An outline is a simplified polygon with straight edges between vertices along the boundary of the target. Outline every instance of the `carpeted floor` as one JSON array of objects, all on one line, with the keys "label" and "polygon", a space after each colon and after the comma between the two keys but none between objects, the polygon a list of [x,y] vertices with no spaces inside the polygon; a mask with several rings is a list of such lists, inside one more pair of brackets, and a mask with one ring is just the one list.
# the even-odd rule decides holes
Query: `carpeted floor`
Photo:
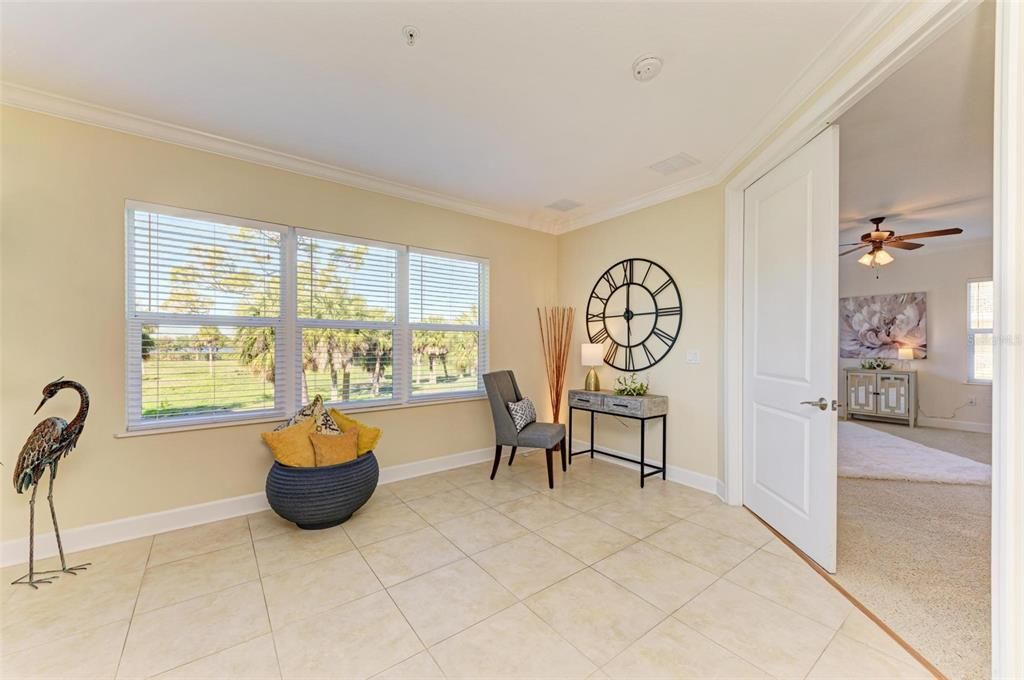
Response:
[{"label": "carpeted floor", "polygon": [[[985,486],[839,478],[839,527],[837,580],[950,678],[990,678],[990,487]],[[991,460],[991,435],[875,423],[868,426],[932,447],[989,464]]]}]

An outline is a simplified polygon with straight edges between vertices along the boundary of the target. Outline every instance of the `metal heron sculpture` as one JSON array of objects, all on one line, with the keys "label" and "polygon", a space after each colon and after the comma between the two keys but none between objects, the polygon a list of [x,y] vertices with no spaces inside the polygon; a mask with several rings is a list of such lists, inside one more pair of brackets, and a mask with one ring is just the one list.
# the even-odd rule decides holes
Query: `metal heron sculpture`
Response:
[{"label": "metal heron sculpture", "polygon": [[[75,575],[77,571],[86,569],[89,563],[68,567],[65,560],[53,502],[53,484],[60,460],[74,448],[82,432],[89,409],[89,398],[87,390],[80,383],[62,378],[45,385],[42,392],[43,398],[34,412],[38,413],[45,403],[63,389],[72,389],[78,392],[80,399],[79,410],[70,423],[59,417],[48,417],[36,426],[20,452],[15,469],[13,480],[16,491],[21,494],[31,487],[29,550],[29,572],[11,583],[28,585],[37,589],[39,583],[50,583],[54,577],[36,578],[38,574],[66,573]],[[62,569],[36,572],[34,568],[34,506],[38,484],[47,468],[50,472],[48,498]]]}]

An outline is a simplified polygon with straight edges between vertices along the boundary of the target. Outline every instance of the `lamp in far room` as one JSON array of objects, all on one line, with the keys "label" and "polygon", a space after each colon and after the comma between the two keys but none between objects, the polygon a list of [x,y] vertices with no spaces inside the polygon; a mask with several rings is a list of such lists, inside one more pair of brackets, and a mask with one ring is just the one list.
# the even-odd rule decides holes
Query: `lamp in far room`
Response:
[{"label": "lamp in far room", "polygon": [[581,344],[581,365],[591,367],[585,379],[585,389],[589,391],[599,391],[601,388],[598,374],[596,368],[603,363],[603,345],[591,343]]},{"label": "lamp in far room", "polygon": [[905,346],[898,347],[898,358],[901,362],[901,366],[904,370],[908,370],[911,368],[910,361],[914,359],[914,348]]}]

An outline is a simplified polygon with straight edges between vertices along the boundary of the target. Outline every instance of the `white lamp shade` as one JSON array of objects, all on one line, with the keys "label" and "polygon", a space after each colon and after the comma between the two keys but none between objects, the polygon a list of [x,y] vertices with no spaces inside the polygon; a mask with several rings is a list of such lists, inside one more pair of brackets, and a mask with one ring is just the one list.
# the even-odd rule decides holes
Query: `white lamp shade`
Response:
[{"label": "white lamp shade", "polygon": [[910,347],[900,347],[898,350],[898,358],[905,361],[914,359],[914,349]]},{"label": "white lamp shade", "polygon": [[892,262],[895,259],[884,250],[880,250],[875,253],[874,259],[876,264],[882,266],[886,265]]},{"label": "white lamp shade", "polygon": [[598,366],[603,364],[603,345],[599,344],[588,344],[581,344],[581,364],[585,366]]}]

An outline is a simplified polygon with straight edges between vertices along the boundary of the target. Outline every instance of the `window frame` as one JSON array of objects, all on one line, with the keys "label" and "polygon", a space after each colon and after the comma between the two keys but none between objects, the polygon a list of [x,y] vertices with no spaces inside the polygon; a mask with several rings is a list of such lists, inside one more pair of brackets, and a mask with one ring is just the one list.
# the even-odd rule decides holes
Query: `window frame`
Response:
[{"label": "window frame", "polygon": [[[371,327],[392,330],[392,398],[370,400],[324,401],[328,405],[354,412],[390,409],[484,398],[483,375],[488,369],[489,343],[489,260],[475,256],[428,249],[294,226],[128,199],[125,204],[125,395],[125,433],[129,435],[282,420],[301,407],[303,370],[302,361],[302,331],[308,328],[366,329]],[[133,225],[135,212],[147,212],[281,233],[278,317],[252,317],[135,311],[135,286]],[[141,414],[142,396],[141,384],[133,387],[133,379],[141,379],[141,335],[143,326],[153,324],[200,325],[243,326],[271,326],[276,330],[274,408],[212,414],[168,416],[145,419]],[[298,317],[298,240],[300,236],[396,251],[395,317],[393,322],[349,320],[306,319]],[[474,262],[480,266],[478,321],[476,325],[411,323],[409,312],[409,254],[414,253]],[[477,387],[471,390],[445,391],[423,395],[412,395],[412,332],[420,329],[470,331],[478,333]]]},{"label": "window frame", "polygon": [[[487,302],[489,298],[489,262],[485,258],[463,255],[457,255],[441,251],[415,247],[408,247],[405,256],[404,271],[406,333],[407,337],[406,362],[407,378],[404,382],[407,403],[426,403],[455,398],[471,398],[485,395],[483,376],[487,369],[489,350],[489,311]],[[442,324],[418,322],[414,323],[410,321],[409,306],[409,255],[414,253],[422,255],[473,262],[479,264],[478,316],[476,325],[456,324]],[[466,332],[476,332],[479,336],[477,351],[477,385],[476,389],[416,395],[412,394],[413,359],[412,346],[412,333],[417,330],[424,330]]]},{"label": "window frame", "polygon": [[968,279],[965,289],[966,295],[966,305],[967,357],[967,374],[966,383],[976,385],[992,385],[992,379],[976,378],[975,373],[975,359],[976,335],[988,335],[994,337],[994,331],[993,327],[983,328],[973,328],[971,314],[972,310],[971,295],[971,288],[973,284],[984,283],[994,283],[993,277],[978,277]]}]

